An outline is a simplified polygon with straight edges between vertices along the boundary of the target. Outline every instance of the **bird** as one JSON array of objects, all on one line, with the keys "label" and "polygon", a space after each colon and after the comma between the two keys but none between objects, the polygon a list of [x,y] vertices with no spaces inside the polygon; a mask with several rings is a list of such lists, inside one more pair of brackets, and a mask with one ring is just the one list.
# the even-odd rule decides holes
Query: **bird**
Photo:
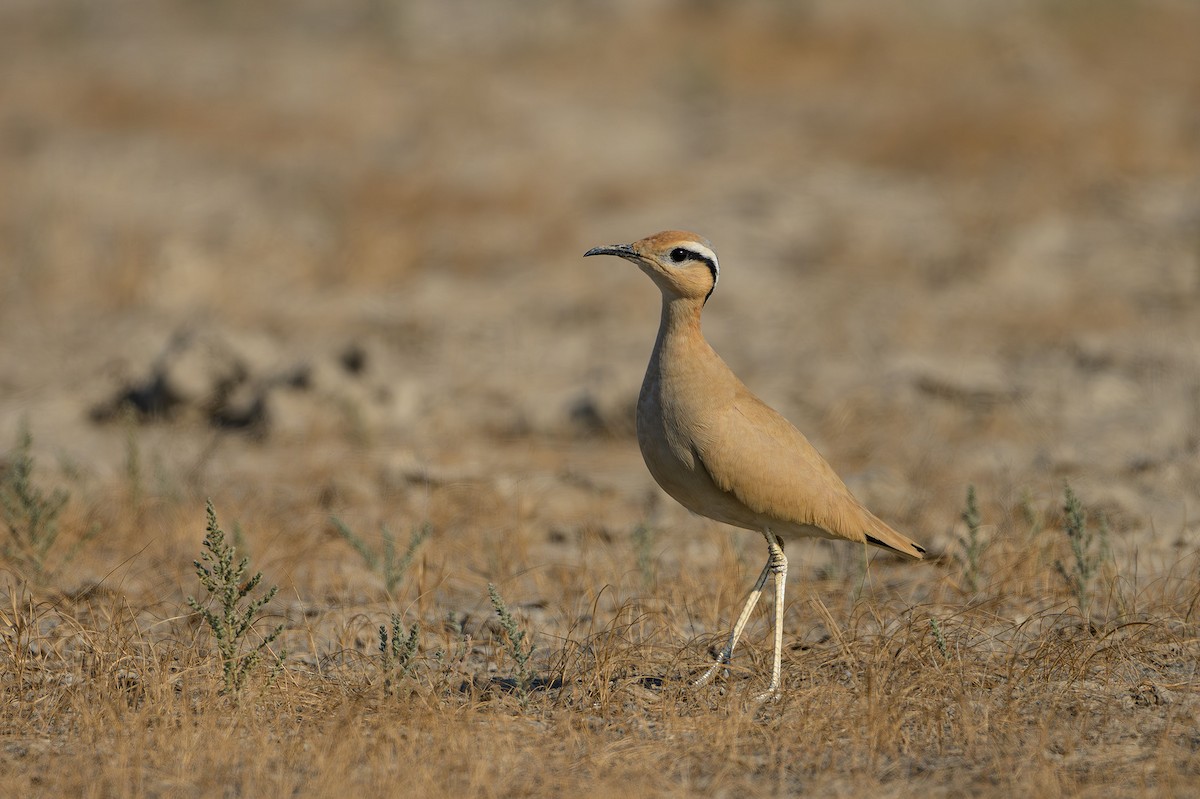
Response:
[{"label": "bird", "polygon": [[717,660],[692,685],[702,687],[728,662],[770,576],[774,583],[774,648],[770,683],[758,700],[778,699],[781,694],[781,665],[785,584],[788,565],[783,546],[787,540],[814,537],[869,544],[918,560],[926,553],[922,547],[875,516],[858,501],[828,463],[793,424],[753,394],[709,344],[701,331],[701,313],[717,285],[721,269],[711,242],[693,232],[667,230],[631,243],[593,247],[583,257],[609,255],[632,262],[654,281],[662,295],[660,324],[636,405],[636,432],[641,454],[652,477],[665,492],[693,513],[739,528],[760,532],[767,542],[768,557]]}]

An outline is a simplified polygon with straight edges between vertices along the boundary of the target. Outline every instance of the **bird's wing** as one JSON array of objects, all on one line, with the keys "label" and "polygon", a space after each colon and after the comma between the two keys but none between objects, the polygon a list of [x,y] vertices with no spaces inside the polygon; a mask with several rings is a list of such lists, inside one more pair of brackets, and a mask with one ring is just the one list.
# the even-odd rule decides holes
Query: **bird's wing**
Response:
[{"label": "bird's wing", "polygon": [[860,506],[834,471],[802,434],[786,419],[746,391],[715,415],[706,435],[696,441],[698,458],[717,486],[733,495],[753,512],[796,524],[816,526],[840,538],[863,541],[862,530],[853,530]]},{"label": "bird's wing", "polygon": [[696,442],[698,458],[715,484],[723,490],[731,493],[745,506],[756,513],[795,524],[816,526],[837,538],[858,542],[867,542],[918,559],[923,556],[923,548],[876,517],[859,503],[832,468],[800,432],[782,416],[759,400],[746,389],[742,389],[731,403],[713,416],[713,422],[703,439]]}]

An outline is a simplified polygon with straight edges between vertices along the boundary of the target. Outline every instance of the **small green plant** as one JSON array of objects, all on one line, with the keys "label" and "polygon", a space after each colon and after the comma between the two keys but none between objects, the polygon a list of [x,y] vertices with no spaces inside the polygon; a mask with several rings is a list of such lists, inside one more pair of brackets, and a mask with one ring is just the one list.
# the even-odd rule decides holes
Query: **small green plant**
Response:
[{"label": "small green plant", "polygon": [[968,484],[966,498],[966,505],[960,517],[967,527],[966,534],[959,539],[961,550],[959,556],[963,569],[963,578],[968,591],[972,593],[978,591],[980,574],[979,561],[984,548],[984,542],[981,534],[981,516],[978,508],[975,487]]},{"label": "small green plant", "polygon": [[446,612],[443,618],[443,628],[450,635],[445,639],[445,645],[437,648],[432,654],[431,659],[435,667],[434,674],[447,685],[454,675],[465,668],[472,651],[472,642],[471,637],[464,628],[465,615],[452,610]]},{"label": "small green plant", "polygon": [[935,618],[931,616],[929,620],[932,631],[934,635],[936,644],[939,651],[944,659],[949,659],[947,643],[940,626]]},{"label": "small green plant", "polygon": [[408,674],[413,667],[418,649],[419,626],[415,624],[406,634],[399,614],[391,614],[390,635],[388,625],[379,625],[379,648],[382,658],[381,668],[384,674],[384,694],[390,696],[394,691],[394,683]]},{"label": "small green plant", "polygon": [[1061,560],[1055,562],[1055,570],[1063,578],[1076,601],[1082,614],[1087,617],[1090,602],[1091,584],[1099,569],[1101,562],[1108,554],[1108,530],[1106,521],[1101,519],[1098,539],[1088,527],[1086,511],[1068,483],[1064,493],[1064,531],[1068,539],[1072,554],[1071,566],[1065,566]]},{"label": "small green plant", "polygon": [[[59,535],[59,517],[69,500],[69,492],[58,487],[48,494],[33,482],[34,460],[31,454],[32,436],[27,424],[22,424],[15,447],[10,452],[7,465],[0,473],[0,512],[7,535],[0,549],[5,559],[22,570],[33,583],[43,583],[50,575],[49,559]],[[61,567],[71,560],[81,546],[95,531],[91,531],[79,540],[76,545],[61,556],[57,565]]]},{"label": "small green plant", "polygon": [[[284,629],[279,624],[256,644],[248,645],[246,640],[253,630],[260,611],[278,593],[277,585],[266,589],[260,597],[244,602],[261,582],[263,576],[260,571],[247,578],[249,558],[243,557],[235,563],[235,548],[226,542],[224,532],[218,524],[213,506],[210,499],[206,505],[207,527],[200,560],[194,561],[197,576],[209,595],[207,604],[202,604],[191,596],[187,597],[187,604],[202,617],[209,627],[221,656],[225,693],[237,695],[244,686],[248,676]],[[283,662],[281,655],[276,658],[276,667]]]},{"label": "small green plant", "polygon": [[144,508],[145,490],[142,459],[137,434],[137,421],[131,408],[124,413],[124,422],[126,427],[125,476],[127,500],[134,517],[140,521]]},{"label": "small green plant", "polygon": [[654,530],[645,523],[639,523],[633,530],[632,537],[637,556],[637,564],[644,586],[651,587],[655,582],[655,564],[653,554],[653,546],[656,536]]},{"label": "small green plant", "polygon": [[505,649],[517,666],[516,682],[517,688],[521,695],[526,695],[533,683],[534,677],[530,663],[534,649],[533,643],[525,643],[526,632],[522,630],[507,608],[493,583],[488,583],[488,591],[493,606],[500,620],[501,626],[505,634]]},{"label": "small green plant", "polygon": [[368,568],[379,574],[384,579],[386,592],[392,596],[414,558],[417,549],[432,534],[432,525],[427,522],[414,530],[402,555],[398,557],[394,534],[385,526],[381,526],[383,542],[382,553],[376,553],[347,525],[334,515],[330,520],[339,535],[351,545],[362,557]]},{"label": "small green plant", "polygon": [[1043,526],[1041,514],[1036,507],[1032,493],[1027,488],[1022,491],[1019,507],[1022,519],[1031,536],[1041,530]]}]

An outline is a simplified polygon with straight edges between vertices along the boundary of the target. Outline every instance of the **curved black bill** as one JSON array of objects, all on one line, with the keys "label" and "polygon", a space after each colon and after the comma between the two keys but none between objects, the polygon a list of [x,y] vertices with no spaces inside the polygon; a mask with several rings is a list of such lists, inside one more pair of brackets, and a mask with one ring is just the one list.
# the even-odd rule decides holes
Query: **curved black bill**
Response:
[{"label": "curved black bill", "polygon": [[584,257],[599,255],[612,255],[624,258],[636,257],[636,254],[630,244],[620,244],[618,245],[599,246],[591,249],[584,254]]}]

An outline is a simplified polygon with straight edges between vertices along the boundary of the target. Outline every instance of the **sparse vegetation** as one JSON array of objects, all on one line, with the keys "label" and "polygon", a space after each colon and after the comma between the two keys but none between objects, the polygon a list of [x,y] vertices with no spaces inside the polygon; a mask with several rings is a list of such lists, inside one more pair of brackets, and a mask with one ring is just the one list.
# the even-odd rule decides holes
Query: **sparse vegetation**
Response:
[{"label": "sparse vegetation", "polygon": [[1066,566],[1060,559],[1055,562],[1055,569],[1066,584],[1081,613],[1086,617],[1090,609],[1092,584],[1102,562],[1108,555],[1107,524],[1102,518],[1098,536],[1088,527],[1086,510],[1068,483],[1064,488],[1063,531],[1068,540],[1072,556]]},{"label": "sparse vegetation", "polygon": [[[48,492],[34,482],[34,459],[31,453],[33,440],[29,427],[23,423],[14,447],[9,454],[7,463],[0,471],[0,512],[6,532],[1,550],[6,561],[17,567],[29,581],[42,584],[49,576],[52,569],[64,566],[72,559],[81,545],[94,533],[85,531],[75,545],[60,553],[53,552],[60,537],[59,517],[70,498],[69,492],[59,487]],[[52,563],[56,553],[58,563]]]},{"label": "sparse vegetation", "polygon": [[974,484],[967,487],[966,502],[961,518],[966,527],[965,535],[960,537],[958,558],[962,567],[964,584],[968,592],[973,593],[979,591],[980,557],[984,548],[984,542],[981,535],[981,516],[978,508]]},{"label": "sparse vegetation", "polygon": [[338,517],[332,516],[331,522],[338,534],[359,553],[368,567],[383,578],[386,590],[389,596],[394,596],[397,588],[411,564],[419,547],[432,534],[432,525],[425,523],[414,529],[403,553],[398,558],[394,533],[385,525],[381,525],[382,553],[377,553],[356,533]]},{"label": "sparse vegetation", "polygon": [[[197,576],[208,593],[208,602],[202,603],[190,595],[186,602],[207,624],[215,642],[221,659],[224,688],[227,693],[236,695],[242,690],[248,677],[283,631],[283,625],[277,626],[254,643],[249,641],[263,608],[278,592],[277,586],[268,587],[258,598],[251,598],[264,576],[260,571],[248,577],[249,557],[243,557],[234,564],[236,553],[234,547],[227,543],[210,499],[206,505],[206,534],[200,559],[194,562]],[[276,663],[282,663],[282,656],[277,656]]]},{"label": "sparse vegetation", "polygon": [[126,494],[128,506],[134,518],[139,518],[143,515],[145,496],[145,478],[143,470],[142,458],[137,436],[136,420],[133,415],[132,411],[127,411],[123,416],[123,422],[126,428],[125,469]]},{"label": "sparse vegetation", "polygon": [[656,572],[653,551],[653,547],[656,537],[654,530],[647,523],[643,522],[635,526],[632,535],[632,541],[636,555],[638,570],[644,586],[648,588],[652,587],[656,580]]},{"label": "sparse vegetation", "polygon": [[[173,757],[207,766],[188,772],[195,781],[236,752],[236,773],[291,794],[277,753],[336,775],[339,791],[360,784],[369,746],[384,746],[390,758],[408,763],[407,780],[436,796],[447,767],[443,748],[468,747],[471,762],[501,769],[503,792],[521,793],[516,765],[536,755],[535,774],[569,774],[603,793],[633,781],[651,792],[716,784],[752,794],[757,772],[711,755],[760,740],[762,724],[790,731],[775,740],[783,779],[797,789],[833,790],[823,773],[879,786],[903,771],[906,790],[967,792],[976,775],[1012,771],[1012,785],[1059,779],[1065,765],[1042,758],[1041,738],[1013,732],[1033,727],[1052,740],[1075,741],[1082,723],[1091,737],[1128,741],[1129,755],[1067,770],[1071,780],[1127,785],[1145,754],[1184,783],[1192,750],[1186,727],[1172,719],[1200,707],[1200,686],[1192,668],[1200,653],[1200,629],[1189,613],[1198,592],[1195,551],[1141,591],[1135,623],[1109,625],[1102,641],[1080,625],[1064,625],[1060,602],[1048,602],[1037,578],[1061,580],[1053,559],[1031,560],[1014,535],[1022,524],[1020,506],[1010,507],[979,574],[999,600],[962,606],[957,572],[880,562],[857,598],[839,590],[849,578],[843,573],[805,578],[814,601],[794,604],[788,620],[784,702],[743,717],[737,709],[760,689],[761,674],[740,664],[769,650],[754,622],[717,698],[688,688],[689,673],[709,661],[698,625],[718,630],[720,621],[699,618],[697,597],[744,590],[738,574],[700,560],[654,591],[664,611],[648,611],[636,592],[583,602],[570,580],[540,582],[552,612],[537,634],[552,637],[549,659],[563,663],[562,679],[538,679],[531,629],[519,621],[494,585],[486,587],[498,625],[443,606],[431,609],[442,622],[429,631],[393,612],[386,623],[357,626],[370,613],[350,600],[324,604],[306,581],[297,588],[299,649],[282,677],[248,694],[243,687],[284,635],[280,626],[264,627],[262,613],[276,593],[229,544],[209,502],[204,550],[194,566],[209,600],[189,599],[216,645],[222,667],[207,668],[182,617],[149,624],[137,622],[161,600],[152,594],[39,602],[10,584],[0,607],[0,690],[6,702],[5,732],[12,741],[47,733],[47,718],[70,716],[93,736],[147,734],[147,746],[133,757],[151,782],[174,780]],[[620,747],[636,726],[641,755],[623,758],[619,769],[580,755]],[[55,771],[50,784],[64,786],[89,762],[86,748],[67,750],[77,768]],[[344,657],[360,644],[337,644],[338,629],[374,644],[371,657]],[[441,633],[442,641],[419,672],[421,640]],[[1079,536],[1084,567],[1095,570],[1096,543]],[[1086,530],[1085,513],[1067,498],[1070,529]],[[239,699],[231,706],[193,701],[209,690]],[[21,767],[47,779],[40,754]],[[320,555],[309,550],[296,563],[320,563]],[[94,773],[111,774],[112,764],[91,762]],[[469,793],[483,785],[471,777],[459,788]],[[262,745],[263,730],[270,730],[272,747]]]},{"label": "sparse vegetation", "polygon": [[488,593],[493,607],[499,618],[501,627],[504,633],[503,642],[505,651],[516,666],[515,685],[517,690],[522,696],[527,695],[534,681],[534,674],[531,663],[534,650],[532,642],[526,642],[526,633],[511,614],[495,586],[488,582]]},{"label": "sparse vegetation", "polygon": [[381,670],[384,675],[384,693],[389,696],[394,693],[396,682],[408,675],[414,664],[418,649],[420,630],[416,623],[405,633],[400,614],[392,614],[390,628],[386,625],[379,625],[379,649],[381,657]]},{"label": "sparse vegetation", "polygon": [[934,635],[937,648],[944,659],[949,657],[948,647],[940,626],[935,617],[930,617],[929,621],[931,629]]}]

